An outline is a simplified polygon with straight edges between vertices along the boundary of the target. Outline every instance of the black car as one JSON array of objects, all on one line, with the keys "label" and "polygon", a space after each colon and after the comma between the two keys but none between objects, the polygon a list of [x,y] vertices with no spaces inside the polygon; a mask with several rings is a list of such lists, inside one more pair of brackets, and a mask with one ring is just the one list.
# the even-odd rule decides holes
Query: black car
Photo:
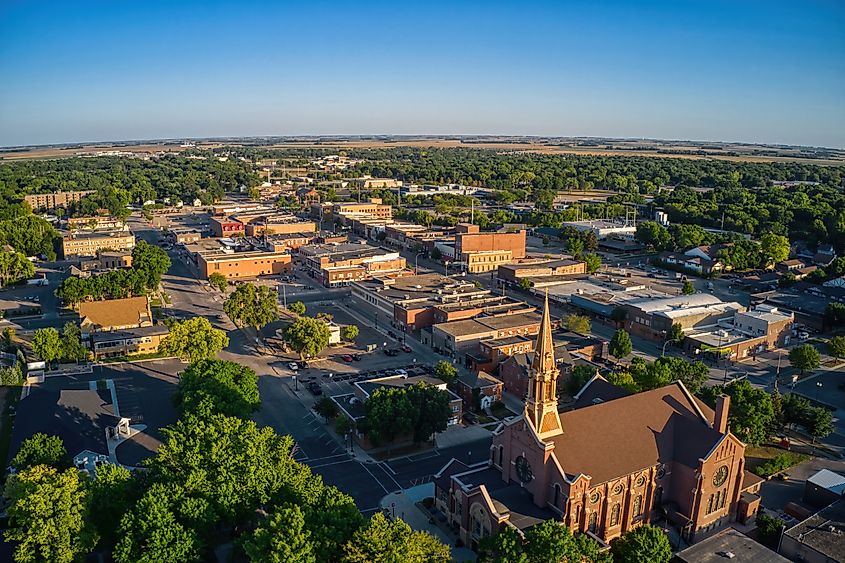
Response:
[{"label": "black car", "polygon": [[396,339],[398,338],[396,334],[391,330],[388,331],[388,336],[392,338]]},{"label": "black car", "polygon": [[315,396],[319,396],[323,394],[323,392],[320,386],[320,385],[315,382],[312,382],[308,387],[310,392]]},{"label": "black car", "polygon": [[361,359],[362,359],[360,354],[352,354],[352,359],[355,361],[361,361]]}]

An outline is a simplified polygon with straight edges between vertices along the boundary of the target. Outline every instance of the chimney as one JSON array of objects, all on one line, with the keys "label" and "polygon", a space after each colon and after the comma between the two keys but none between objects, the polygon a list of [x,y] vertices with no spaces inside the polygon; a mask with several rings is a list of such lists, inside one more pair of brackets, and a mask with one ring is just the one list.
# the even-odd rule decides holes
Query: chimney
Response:
[{"label": "chimney", "polygon": [[714,423],[713,428],[722,434],[727,433],[728,423],[728,418],[730,403],[730,397],[722,393],[717,399],[715,411]]}]

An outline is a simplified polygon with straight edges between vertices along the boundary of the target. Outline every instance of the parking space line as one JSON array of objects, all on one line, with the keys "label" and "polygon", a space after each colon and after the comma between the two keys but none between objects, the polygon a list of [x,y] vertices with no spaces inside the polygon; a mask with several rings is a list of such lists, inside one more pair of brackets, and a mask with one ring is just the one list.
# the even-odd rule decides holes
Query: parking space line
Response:
[{"label": "parking space line", "polygon": [[384,466],[383,467],[390,471],[393,475],[397,475],[396,471],[391,467],[389,465],[387,462],[382,462],[378,465]]},{"label": "parking space line", "polygon": [[383,490],[385,494],[389,494],[390,492],[384,486],[379,479],[377,479],[373,473],[367,468],[365,463],[359,463],[360,466],[370,475]]},{"label": "parking space line", "polygon": [[391,481],[396,485],[399,490],[403,490],[403,488],[398,482],[395,478],[386,471],[385,471],[383,467],[381,467],[381,464],[378,464],[382,471],[386,476],[390,478]]}]

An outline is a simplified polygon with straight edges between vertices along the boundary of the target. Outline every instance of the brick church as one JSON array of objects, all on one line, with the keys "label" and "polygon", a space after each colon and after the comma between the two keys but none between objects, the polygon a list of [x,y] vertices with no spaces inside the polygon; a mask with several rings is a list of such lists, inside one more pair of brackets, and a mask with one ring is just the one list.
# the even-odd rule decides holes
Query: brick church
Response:
[{"label": "brick church", "polygon": [[639,524],[662,521],[676,526],[690,542],[710,534],[732,521],[752,519],[758,507],[760,479],[744,469],[744,445],[727,429],[729,398],[720,397],[715,412],[692,395],[680,382],[632,396],[596,376],[578,393],[574,409],[559,413],[556,388],[559,372],[556,366],[547,298],[530,372],[525,412],[502,423],[494,433],[489,460],[470,466],[453,459],[435,477],[435,504],[465,544],[475,550],[480,540],[510,525],[521,531],[548,519],[557,519],[575,532],[586,533],[605,544]]}]

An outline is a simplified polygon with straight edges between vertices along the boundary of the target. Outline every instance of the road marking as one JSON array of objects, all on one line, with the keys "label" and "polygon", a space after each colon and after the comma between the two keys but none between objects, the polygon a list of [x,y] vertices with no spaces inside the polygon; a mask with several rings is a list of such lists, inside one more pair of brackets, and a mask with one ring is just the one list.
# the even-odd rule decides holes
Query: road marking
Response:
[{"label": "road marking", "polygon": [[320,469],[322,468],[348,463],[356,461],[352,459],[348,459],[346,460],[337,461],[318,465],[308,464],[310,468],[315,469]]},{"label": "road marking", "polygon": [[396,471],[391,468],[388,464],[387,462],[381,462],[378,464],[390,471],[393,475],[397,475]]},{"label": "road marking", "polygon": [[[381,468],[384,474],[389,477],[398,488],[399,490],[403,490],[403,488],[394,477],[385,471],[383,467]],[[378,464],[379,467],[381,467],[381,464]]]},{"label": "road marking", "polygon": [[367,468],[365,463],[360,463],[359,461],[359,465],[368,473],[383,490],[386,493],[384,494],[388,494],[392,491],[388,491],[384,486],[379,479],[377,479],[373,473]]},{"label": "road marking", "polygon": [[436,457],[440,457],[441,455],[439,452],[435,451],[424,454],[419,454],[412,456],[408,456],[407,459],[413,462],[422,461],[427,459],[431,459]]}]

